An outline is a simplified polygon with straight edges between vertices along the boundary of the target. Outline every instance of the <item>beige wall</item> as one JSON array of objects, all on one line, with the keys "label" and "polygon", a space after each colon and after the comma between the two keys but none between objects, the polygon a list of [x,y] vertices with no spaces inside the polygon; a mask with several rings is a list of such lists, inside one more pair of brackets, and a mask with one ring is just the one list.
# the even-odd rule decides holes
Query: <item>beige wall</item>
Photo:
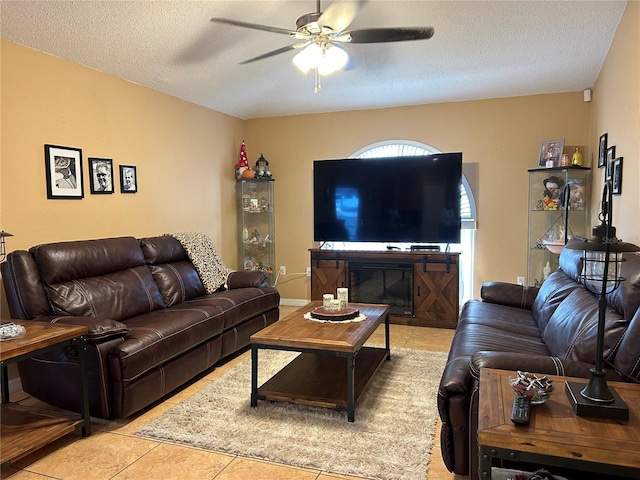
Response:
[{"label": "beige wall", "polygon": [[[592,119],[590,126],[590,136],[592,148],[597,150],[599,137],[604,133],[608,133],[608,145],[616,145],[616,157],[623,157],[622,196],[614,196],[613,205],[614,213],[612,218],[619,238],[640,245],[640,223],[637,218],[640,207],[640,23],[640,2],[633,1],[628,3],[593,91]],[[594,223],[600,207],[598,203],[601,199],[604,177],[604,169],[596,169],[594,180],[595,203],[592,207]]]},{"label": "beige wall", "polygon": [[[8,241],[8,250],[28,248],[38,243],[125,235],[144,236],[176,231],[201,231],[210,235],[218,247],[223,258],[231,264],[236,262],[235,184],[233,170],[242,136],[243,124],[240,120],[54,57],[3,40],[1,46],[1,141],[1,194],[0,227],[16,235]],[[85,175],[85,198],[81,200],[47,200],[43,149],[46,143],[82,148]],[[137,165],[138,194],[119,194],[119,183],[113,195],[91,195],[87,175],[87,157],[113,158],[115,171],[119,164]],[[7,314],[3,301],[2,315]],[[117,173],[114,184],[120,181]]]},{"label": "beige wall", "polygon": [[[565,138],[567,145],[589,145],[584,159],[592,165],[599,135],[605,131],[624,159],[623,195],[614,199],[615,220],[622,238],[640,243],[639,222],[621,221],[636,217],[640,204],[638,189],[640,148],[639,47],[640,8],[637,2],[629,2],[594,90],[592,103],[582,102],[582,92],[313,115],[259,119],[242,121],[153,91],[80,66],[2,40],[2,107],[0,183],[0,227],[17,235],[9,240],[9,250],[28,247],[41,242],[131,234],[136,236],[153,235],[169,231],[198,230],[210,234],[228,264],[237,266],[234,183],[232,173],[241,140],[246,139],[249,158],[252,163],[262,151],[269,160],[276,180],[277,265],[287,265],[287,272],[304,272],[312,242],[311,175],[312,159],[345,157],[367,145],[384,140],[411,140],[425,143],[443,151],[464,151],[464,162],[477,171],[475,189],[478,211],[476,290],[486,280],[512,281],[526,272],[527,199],[527,169],[535,166],[540,140]],[[138,165],[139,191],[137,195],[91,195],[86,184],[84,200],[46,200],[43,149],[45,142],[82,148],[85,168],[87,156],[110,157],[117,164]],[[309,279],[302,277],[279,285],[283,298],[302,299],[309,297]],[[600,194],[602,170],[594,172],[595,198]]]},{"label": "beige wall", "polygon": [[[302,272],[309,263],[308,249],[314,246],[312,234],[312,160],[347,157],[366,145],[385,140],[403,139],[425,143],[441,151],[463,151],[463,163],[475,164],[477,175],[476,199],[478,220],[475,280],[476,292],[482,282],[489,280],[515,281],[518,275],[526,275],[528,176],[527,169],[536,167],[539,145],[542,140],[564,138],[567,145],[588,145],[589,105],[583,102],[581,91],[563,94],[545,95],[373,110],[247,120],[246,145],[257,146],[269,160],[276,180],[276,263],[287,267],[287,272]],[[280,285],[283,298],[308,298],[310,290],[309,279],[303,277]]]}]

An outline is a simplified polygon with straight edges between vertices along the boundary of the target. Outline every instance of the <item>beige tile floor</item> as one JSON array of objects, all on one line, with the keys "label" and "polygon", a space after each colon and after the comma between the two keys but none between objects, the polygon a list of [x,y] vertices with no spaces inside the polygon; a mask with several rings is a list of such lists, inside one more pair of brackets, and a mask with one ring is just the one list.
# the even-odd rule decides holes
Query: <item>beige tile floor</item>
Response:
[{"label": "beige tile floor", "polygon": [[[155,480],[206,480],[318,480],[357,479],[316,470],[304,469],[164,442],[151,440],[135,436],[134,432],[144,425],[195,393],[250,354],[246,352],[226,363],[163,401],[128,419],[106,420],[92,418],[92,436],[83,439],[76,434],[71,434],[30,455],[9,466],[2,467],[0,478],[15,480],[130,480],[134,479]],[[391,346],[438,351],[448,351],[453,336],[454,330],[390,325]],[[428,473],[429,480],[461,480],[465,478],[451,474],[443,465],[439,444],[439,432],[436,432],[435,444]],[[23,392],[16,392],[10,399],[26,405],[43,405]],[[384,333],[380,327],[371,338],[371,343],[383,343]],[[286,315],[298,307],[283,306],[281,315]]]}]

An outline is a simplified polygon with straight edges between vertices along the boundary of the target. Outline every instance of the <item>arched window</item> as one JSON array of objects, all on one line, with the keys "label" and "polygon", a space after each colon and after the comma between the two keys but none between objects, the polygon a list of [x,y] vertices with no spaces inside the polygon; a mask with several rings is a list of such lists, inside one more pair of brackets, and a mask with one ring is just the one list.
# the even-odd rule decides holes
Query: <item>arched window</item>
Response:
[{"label": "arched window", "polygon": [[[450,246],[451,250],[460,251],[460,305],[464,304],[468,300],[472,298],[473,292],[473,272],[475,245],[476,213],[475,200],[471,189],[463,172],[460,193],[461,202],[460,211],[462,223],[461,240],[460,244]],[[349,157],[354,158],[369,158],[415,156],[426,155],[442,152],[428,145],[417,142],[402,140],[379,142],[362,148]],[[369,244],[358,245],[358,248],[367,249],[381,249],[380,244]]]}]

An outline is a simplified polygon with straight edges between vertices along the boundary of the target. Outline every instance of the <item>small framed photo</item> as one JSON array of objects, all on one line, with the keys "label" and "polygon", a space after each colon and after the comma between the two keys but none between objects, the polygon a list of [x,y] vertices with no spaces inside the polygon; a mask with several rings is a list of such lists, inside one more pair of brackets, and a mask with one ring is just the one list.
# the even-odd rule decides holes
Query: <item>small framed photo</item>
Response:
[{"label": "small framed photo", "polygon": [[119,165],[120,175],[120,187],[121,193],[137,193],[137,171],[135,166],[127,165]]},{"label": "small framed photo", "polygon": [[82,150],[78,148],[45,144],[45,167],[48,199],[80,199],[84,198],[83,183],[82,156]]},{"label": "small framed photo", "polygon": [[612,193],[615,195],[620,195],[622,191],[622,177],[623,157],[620,157],[612,161],[613,165],[612,182]]},{"label": "small framed photo", "polygon": [[564,144],[564,139],[558,139],[560,140],[543,141],[540,145],[538,167],[548,167],[548,168],[561,166],[561,160]]},{"label": "small framed photo", "polygon": [[613,172],[613,164],[615,157],[615,153],[616,149],[614,145],[607,148],[606,153],[606,180],[611,180]]},{"label": "small framed photo", "polygon": [[606,158],[607,148],[608,135],[609,134],[605,133],[600,136],[599,143],[598,166],[598,168],[606,167],[607,163],[607,156]]},{"label": "small framed photo", "polygon": [[88,158],[89,171],[91,182],[91,194],[110,194],[114,193],[113,184],[113,164],[112,159],[100,158]]}]

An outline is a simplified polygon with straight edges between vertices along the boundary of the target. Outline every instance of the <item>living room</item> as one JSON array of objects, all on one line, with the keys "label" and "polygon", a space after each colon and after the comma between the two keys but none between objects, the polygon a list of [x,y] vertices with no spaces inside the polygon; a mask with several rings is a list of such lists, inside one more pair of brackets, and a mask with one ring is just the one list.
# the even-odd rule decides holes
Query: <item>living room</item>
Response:
[{"label": "living room", "polygon": [[[210,236],[227,264],[239,267],[237,255],[237,211],[234,170],[241,141],[246,142],[250,163],[264,152],[276,181],[277,262],[291,272],[304,272],[309,262],[309,248],[313,248],[312,227],[311,163],[315,159],[347,157],[364,146],[388,139],[410,139],[445,151],[463,151],[465,163],[472,166],[478,223],[474,275],[474,295],[477,299],[481,283],[492,280],[512,282],[526,272],[527,200],[527,170],[536,166],[540,141],[564,137],[566,145],[586,146],[585,164],[595,167],[599,136],[606,132],[624,160],[624,194],[614,197],[614,222],[622,239],[640,244],[640,226],[635,220],[640,203],[640,144],[639,34],[640,4],[629,1],[595,85],[591,85],[592,102],[584,103],[582,91],[340,112],[250,119],[242,120],[2,39],[2,181],[0,185],[2,229],[15,235],[7,239],[7,250],[27,249],[40,243],[130,235],[141,237],[181,231],[201,231]],[[139,191],[134,195],[87,195],[80,201],[48,200],[46,194],[43,147],[46,143],[81,148],[84,157],[110,157],[117,164],[137,165]],[[310,281],[303,277],[278,287],[283,299],[292,303],[309,299]],[[604,170],[593,168],[592,224],[596,219]],[[2,318],[9,317],[3,291]]]}]

